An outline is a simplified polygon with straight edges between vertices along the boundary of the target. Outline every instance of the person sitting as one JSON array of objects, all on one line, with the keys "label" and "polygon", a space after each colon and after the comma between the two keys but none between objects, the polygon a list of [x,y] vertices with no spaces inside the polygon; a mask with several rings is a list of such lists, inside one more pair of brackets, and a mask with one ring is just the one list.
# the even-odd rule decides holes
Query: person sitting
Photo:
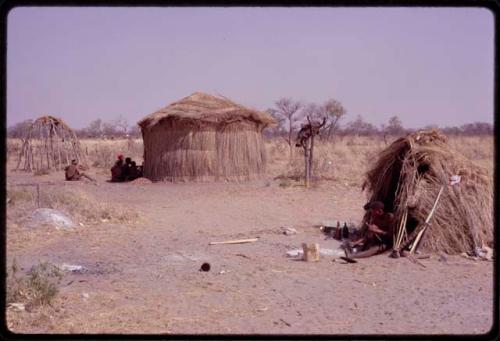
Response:
[{"label": "person sitting", "polygon": [[138,177],[143,177],[143,164],[141,164],[141,165],[137,167],[138,171]]},{"label": "person sitting", "polygon": [[80,180],[81,176],[81,175],[78,169],[77,168],[78,163],[77,160],[73,159],[71,162],[71,164],[65,167],[65,177],[66,181],[76,181]]},{"label": "person sitting", "polygon": [[138,178],[139,176],[139,170],[137,166],[135,161],[131,161],[130,166],[128,173],[128,177],[127,177],[126,181],[132,181]]},{"label": "person sitting", "polygon": [[114,182],[120,182],[124,180],[123,173],[122,169],[123,169],[124,164],[123,155],[119,154],[115,163],[111,169],[111,181]]},{"label": "person sitting", "polygon": [[77,181],[84,177],[92,181],[96,181],[84,173],[79,171],[78,168],[78,161],[75,159],[71,160],[71,164],[65,167],[65,177],[66,181]]},{"label": "person sitting", "polygon": [[131,164],[132,161],[130,157],[126,157],[125,160],[125,162],[122,167],[122,176],[123,180],[121,181],[128,181],[130,180]]},{"label": "person sitting", "polygon": [[[394,214],[384,211],[385,205],[379,201],[374,201],[366,204],[364,208],[367,212],[364,218],[363,230],[361,231],[362,237],[350,243],[348,248],[351,258],[362,258],[381,253],[392,247],[393,239]],[[358,248],[361,250],[357,252],[351,251],[352,248]]]}]

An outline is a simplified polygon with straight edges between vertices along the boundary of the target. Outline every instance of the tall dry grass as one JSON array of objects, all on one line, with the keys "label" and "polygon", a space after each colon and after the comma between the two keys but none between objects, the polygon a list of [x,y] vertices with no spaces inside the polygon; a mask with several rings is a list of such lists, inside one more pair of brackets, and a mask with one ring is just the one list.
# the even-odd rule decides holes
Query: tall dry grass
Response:
[{"label": "tall dry grass", "polygon": [[109,168],[113,166],[118,154],[122,154],[126,157],[131,157],[137,164],[141,164],[143,161],[143,146],[142,139],[119,139],[113,140],[91,139],[82,139],[80,142],[82,150],[90,164],[89,166],[100,168]]},{"label": "tall dry grass", "polygon": [[[377,154],[394,140],[387,139],[387,145],[381,137],[368,137],[346,136],[337,138],[332,142],[327,142],[315,139],[313,167],[313,176],[317,179],[337,181],[354,186],[360,185],[363,181],[365,172],[369,169]],[[142,139],[129,140],[125,139],[117,140],[85,139],[80,141],[83,150],[91,166],[108,170],[113,164],[116,159],[117,153],[132,157],[139,165],[143,160],[143,146]],[[281,138],[265,139],[265,147],[267,151],[267,177],[275,178],[302,179],[304,172],[304,158],[302,149],[293,147],[291,160],[290,162],[288,144]],[[494,136],[472,136],[470,137],[447,137],[450,147],[481,166],[487,168],[493,175],[494,157]],[[8,161],[17,160],[17,153],[20,149],[20,141],[15,139],[7,139]]]},{"label": "tall dry grass", "polygon": [[[80,142],[81,150],[89,164],[87,166],[98,168],[111,168],[118,154],[122,154],[126,157],[131,157],[137,164],[141,164],[143,160],[143,146],[142,139],[127,139],[105,140],[96,138],[94,139],[81,139]],[[16,165],[22,147],[22,143],[20,139],[7,138],[7,161],[11,168]]]},{"label": "tall dry grass", "polygon": [[[365,137],[347,136],[342,138],[338,138],[331,142],[315,140],[313,160],[313,177],[317,180],[331,180],[354,186],[360,186],[363,182],[366,171],[372,166],[378,154],[395,140],[387,139],[387,145],[381,137]],[[270,139],[265,142],[268,153],[268,175],[274,178],[304,179],[304,157],[302,148],[293,147],[291,163],[288,152],[288,146],[283,139]],[[448,142],[450,147],[489,171],[492,176],[493,172],[494,158],[493,136],[475,136],[473,137],[449,137]]]},{"label": "tall dry grass", "polygon": [[[42,187],[40,191],[40,207],[56,209],[68,214],[76,223],[95,224],[100,223],[104,220],[113,221],[122,223],[129,222],[133,222],[139,219],[139,215],[137,211],[127,207],[114,203],[105,202],[99,199],[94,195],[82,189],[46,185]],[[23,225],[29,220],[30,212],[34,211],[38,205],[38,200],[36,190],[34,186],[18,187],[20,186],[9,186],[7,189],[7,220],[15,222]]]}]

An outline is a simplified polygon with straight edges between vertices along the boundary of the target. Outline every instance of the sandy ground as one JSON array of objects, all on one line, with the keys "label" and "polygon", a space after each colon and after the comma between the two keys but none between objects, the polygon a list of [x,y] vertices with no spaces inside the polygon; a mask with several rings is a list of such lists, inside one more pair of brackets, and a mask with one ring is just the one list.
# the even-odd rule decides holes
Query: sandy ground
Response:
[{"label": "sandy ground", "polygon": [[[121,224],[107,223],[65,231],[48,227],[32,230],[22,226],[7,231],[7,263],[15,257],[25,271],[40,260],[81,265],[88,271],[78,274],[67,273],[61,283],[59,295],[51,307],[38,308],[30,312],[8,309],[8,327],[16,333],[67,333],[282,334],[475,334],[488,332],[493,322],[493,262],[471,261],[454,255],[442,262],[437,255],[421,260],[425,268],[410,262],[407,258],[393,259],[380,255],[351,264],[325,256],[318,262],[297,261],[286,256],[286,251],[301,247],[301,242],[318,242],[322,248],[336,248],[339,242],[326,238],[316,226],[325,220],[360,221],[365,196],[359,189],[326,182],[308,190],[298,186],[283,188],[273,181],[262,181],[243,184],[178,184],[162,183],[141,185],[106,183],[104,175],[98,175],[99,186],[80,183],[64,183],[61,174],[36,177],[22,173],[8,173],[8,183],[55,180],[58,186],[75,186],[96,195],[100,200],[127,206],[140,212],[140,223]],[[259,237],[256,243],[229,245],[209,245],[210,241]],[[289,236],[280,233],[281,226],[295,227],[299,233]],[[212,264],[209,272],[198,271],[204,261]]]}]

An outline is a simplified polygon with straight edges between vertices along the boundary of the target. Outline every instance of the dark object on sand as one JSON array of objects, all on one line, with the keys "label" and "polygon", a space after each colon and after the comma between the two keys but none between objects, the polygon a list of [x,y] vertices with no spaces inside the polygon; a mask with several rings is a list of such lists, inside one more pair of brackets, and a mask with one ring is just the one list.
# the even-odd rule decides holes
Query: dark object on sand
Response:
[{"label": "dark object on sand", "polygon": [[209,263],[203,263],[201,266],[200,270],[199,271],[207,272],[210,271],[211,266],[210,265]]},{"label": "dark object on sand", "polygon": [[389,256],[389,257],[394,258],[400,258],[400,252],[397,250],[392,250]]},{"label": "dark object on sand", "polygon": [[349,232],[348,227],[346,222],[345,221],[342,229],[342,239],[348,239],[349,237]]},{"label": "dark object on sand", "polygon": [[339,258],[349,263],[356,263],[358,262],[354,259],[348,257],[342,256]]},{"label": "dark object on sand", "polygon": [[357,261],[349,256],[353,255],[353,251],[349,245],[350,244],[346,241],[348,240],[344,240],[342,245],[341,248],[343,249],[345,256],[342,256],[339,258],[349,263],[357,263]]}]

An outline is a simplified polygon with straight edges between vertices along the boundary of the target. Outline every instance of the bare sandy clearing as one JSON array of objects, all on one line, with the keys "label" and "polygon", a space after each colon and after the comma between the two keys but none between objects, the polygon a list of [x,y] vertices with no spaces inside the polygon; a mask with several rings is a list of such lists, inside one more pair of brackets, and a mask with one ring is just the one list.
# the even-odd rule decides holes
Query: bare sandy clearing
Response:
[{"label": "bare sandy clearing", "polygon": [[[178,184],[162,183],[143,185],[106,183],[104,175],[97,175],[100,185],[70,184],[88,192],[103,202],[133,208],[140,212],[140,223],[107,222],[82,227],[72,231],[58,231],[48,228],[32,231],[21,226],[9,225],[7,231],[8,265],[14,257],[25,270],[40,260],[81,265],[89,271],[65,275],[53,307],[38,308],[31,312],[8,311],[9,328],[15,332],[44,333],[253,333],[262,334],[303,333],[307,334],[406,333],[485,333],[492,326],[492,263],[469,261],[459,257],[449,257],[447,262],[440,262],[436,256],[421,261],[428,267],[422,268],[404,258],[391,259],[383,255],[361,260],[356,264],[347,264],[324,257],[317,263],[308,263],[287,258],[286,251],[300,246],[303,241],[317,242],[324,248],[337,247],[337,241],[326,240],[315,226],[325,220],[360,221],[365,199],[359,188],[342,186],[327,182],[307,192],[300,186],[283,188],[276,182],[263,181],[241,184]],[[22,173],[11,173],[8,178],[9,183],[27,181],[54,181],[57,186],[69,186],[55,174],[39,177],[28,176]],[[258,243],[208,246],[209,241],[259,237]],[[280,226],[294,226],[299,234],[285,236],[280,231]],[[210,273],[197,271],[204,261],[212,265]]]}]

